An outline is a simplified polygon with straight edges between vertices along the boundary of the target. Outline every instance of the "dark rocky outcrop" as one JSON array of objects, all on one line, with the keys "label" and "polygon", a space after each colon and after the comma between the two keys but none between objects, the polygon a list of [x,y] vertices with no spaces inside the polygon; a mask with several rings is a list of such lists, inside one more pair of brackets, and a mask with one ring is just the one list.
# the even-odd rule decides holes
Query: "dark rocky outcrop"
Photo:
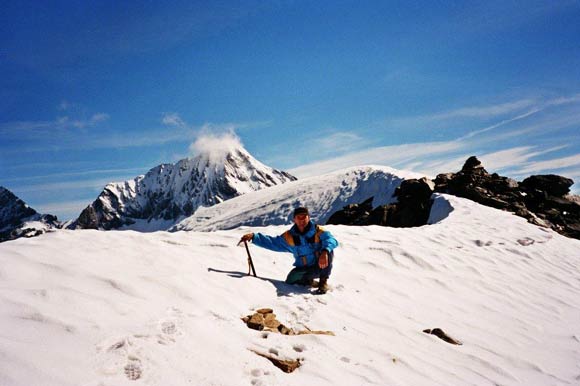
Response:
[{"label": "dark rocky outcrop", "polygon": [[435,191],[454,195],[470,199],[484,205],[512,212],[517,215],[525,218],[530,222],[540,226],[549,227],[566,236],[580,239],[580,206],[577,202],[566,195],[573,183],[571,179],[555,175],[533,175],[519,183],[510,178],[488,173],[477,158],[472,156],[465,163],[461,171],[454,173],[439,174],[435,180]]},{"label": "dark rocky outcrop", "polygon": [[61,225],[56,216],[48,214],[41,214],[32,208],[6,188],[0,186],[0,242],[16,239],[22,237],[32,237],[37,236],[53,229],[59,228]]},{"label": "dark rocky outcrop", "polygon": [[570,192],[570,187],[575,183],[571,179],[556,175],[551,174],[549,175],[533,175],[523,180],[520,184],[521,187],[529,191],[532,190],[544,191],[549,195],[557,197],[562,197]]},{"label": "dark rocky outcrop", "polygon": [[548,227],[568,237],[580,239],[580,199],[576,196],[568,196],[573,180],[557,175],[533,175],[518,183],[513,179],[488,172],[476,157],[468,157],[460,172],[439,174],[433,182],[425,178],[404,180],[394,193],[397,198],[397,203],[372,208],[372,197],[361,203],[348,205],[330,217],[326,224],[361,225],[378,225],[396,227],[411,227],[425,225],[428,220],[432,203],[431,196],[433,192],[446,193],[469,199],[490,207],[508,211],[525,218],[531,223],[544,227]]},{"label": "dark rocky outcrop", "polygon": [[397,203],[379,206],[373,209],[372,206],[372,197],[360,204],[353,204],[345,206],[342,210],[336,212],[328,219],[327,224],[360,225],[378,225],[396,227],[413,227],[427,224],[432,203],[431,196],[434,186],[431,180],[424,178],[418,179],[410,179],[402,181],[401,185],[395,190],[394,195],[398,201]]},{"label": "dark rocky outcrop", "polygon": [[327,221],[327,224],[359,225],[369,225],[369,219],[373,210],[372,206],[373,198],[375,197],[371,197],[360,204],[350,204],[343,207],[343,209],[338,211],[331,215]]},{"label": "dark rocky outcrop", "polygon": [[521,195],[517,190],[518,186],[517,181],[506,177],[502,177],[495,173],[490,175],[475,156],[471,156],[465,163],[462,169],[457,173],[451,173],[439,174],[435,179],[435,191],[447,193],[470,199],[479,203],[499,209],[508,209],[511,203]]}]

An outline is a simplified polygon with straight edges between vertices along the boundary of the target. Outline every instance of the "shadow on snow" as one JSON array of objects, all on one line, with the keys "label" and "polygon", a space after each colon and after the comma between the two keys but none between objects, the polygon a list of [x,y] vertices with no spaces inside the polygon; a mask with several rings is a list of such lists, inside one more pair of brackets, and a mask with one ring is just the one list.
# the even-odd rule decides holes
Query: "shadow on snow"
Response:
[{"label": "shadow on snow", "polygon": [[[282,280],[267,278],[258,276],[254,278],[257,279],[269,282],[275,287],[277,292],[277,296],[288,296],[296,294],[310,294],[310,287],[301,285],[289,284]],[[230,277],[240,279],[249,276],[247,273],[239,271],[229,271],[216,269],[212,268],[208,268],[208,272],[212,272],[225,274]]]}]

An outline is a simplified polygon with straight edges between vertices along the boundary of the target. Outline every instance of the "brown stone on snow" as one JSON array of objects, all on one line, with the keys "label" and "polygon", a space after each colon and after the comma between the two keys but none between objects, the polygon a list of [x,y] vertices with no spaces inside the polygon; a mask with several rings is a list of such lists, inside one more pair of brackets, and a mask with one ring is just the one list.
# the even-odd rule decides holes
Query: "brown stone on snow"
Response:
[{"label": "brown stone on snow", "polygon": [[439,328],[436,328],[432,329],[426,329],[422,331],[425,333],[434,335],[448,343],[456,345],[462,345],[462,342],[459,341],[453,338],[448,335],[442,330]]},{"label": "brown stone on snow", "polygon": [[265,321],[264,323],[265,327],[275,330],[277,330],[279,325],[282,324],[276,319],[275,314],[271,313],[272,314],[266,314]]},{"label": "brown stone on snow", "polygon": [[295,335],[294,331],[291,329],[287,327],[282,324],[281,323],[278,327],[278,330],[281,334],[286,335]]},{"label": "brown stone on snow", "polygon": [[256,313],[251,316],[249,321],[247,322],[247,326],[252,329],[258,330],[260,331],[264,329],[264,324],[265,320],[263,315],[258,313]]},{"label": "brown stone on snow", "polygon": [[290,373],[294,371],[301,366],[300,359],[290,360],[292,359],[280,359],[273,356],[255,351],[251,350],[256,354],[267,359],[271,362],[277,367],[286,373]]},{"label": "brown stone on snow", "polygon": [[242,319],[249,328],[261,331],[265,329],[274,332],[278,332],[284,335],[302,335],[306,334],[327,335],[335,336],[332,331],[311,330],[306,326],[307,330],[299,331],[298,332],[284,325],[276,319],[276,315],[274,314],[272,309],[264,308],[256,311],[253,315],[249,315],[243,318]]},{"label": "brown stone on snow", "polygon": [[317,335],[322,335],[335,336],[335,335],[332,331],[314,330],[302,330],[297,332],[297,335],[306,335],[310,334]]}]

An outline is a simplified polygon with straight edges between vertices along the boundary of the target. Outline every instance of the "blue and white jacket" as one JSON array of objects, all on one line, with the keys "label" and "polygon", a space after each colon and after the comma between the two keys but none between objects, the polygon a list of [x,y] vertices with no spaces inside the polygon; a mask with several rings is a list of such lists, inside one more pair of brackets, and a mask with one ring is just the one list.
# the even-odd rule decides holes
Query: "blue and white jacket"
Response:
[{"label": "blue and white jacket", "polygon": [[269,236],[259,233],[255,233],[252,242],[256,245],[273,251],[282,252],[289,252],[293,254],[295,259],[294,266],[299,267],[316,265],[318,262],[318,257],[321,251],[326,249],[329,253],[338,246],[338,242],[329,231],[326,231],[321,227],[310,221],[306,228],[305,234],[300,233],[295,224],[291,229],[276,237]]}]

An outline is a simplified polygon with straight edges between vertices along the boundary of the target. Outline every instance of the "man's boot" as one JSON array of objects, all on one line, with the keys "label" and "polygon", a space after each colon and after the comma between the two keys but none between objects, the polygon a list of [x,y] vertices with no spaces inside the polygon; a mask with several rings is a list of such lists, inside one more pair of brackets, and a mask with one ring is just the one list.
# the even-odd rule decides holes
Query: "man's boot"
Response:
[{"label": "man's boot", "polygon": [[327,282],[328,278],[320,278],[319,285],[318,283],[318,288],[316,292],[318,294],[326,294],[329,288]]}]

